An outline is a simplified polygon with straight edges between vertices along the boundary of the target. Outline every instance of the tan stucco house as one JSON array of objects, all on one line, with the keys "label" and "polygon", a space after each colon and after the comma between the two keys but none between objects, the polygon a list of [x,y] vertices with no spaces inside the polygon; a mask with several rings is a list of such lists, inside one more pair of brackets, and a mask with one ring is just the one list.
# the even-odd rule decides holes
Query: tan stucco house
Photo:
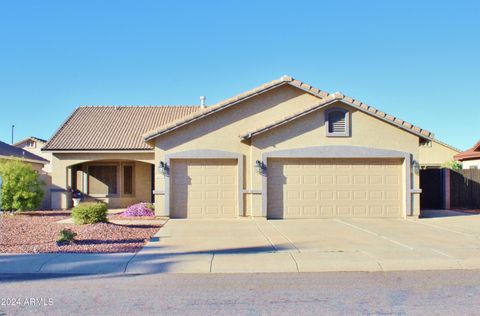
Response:
[{"label": "tan stucco house", "polygon": [[247,216],[276,218],[381,217],[401,218],[419,215],[419,168],[436,167],[451,159],[459,151],[437,140],[432,133],[340,93],[328,93],[288,76],[283,77],[211,106],[102,106],[77,108],[43,148],[52,154],[52,208],[67,208],[71,206],[70,188],[81,191],[89,198],[106,201],[112,207],[123,207],[139,201],[154,201],[157,215],[179,218],[217,218]]},{"label": "tan stucco house", "polygon": [[40,156],[34,154],[21,148],[16,147],[0,141],[0,159],[7,159],[9,160],[14,159],[19,160],[32,166],[32,169],[41,174],[42,168],[50,162],[48,160]]},{"label": "tan stucco house", "polygon": [[38,170],[41,179],[44,185],[44,190],[45,192],[40,208],[44,210],[51,209],[51,195],[50,191],[51,187],[51,176],[52,166],[51,168],[52,153],[48,152],[42,151],[43,147],[44,147],[48,141],[38,137],[31,136],[13,144],[13,146],[21,149],[25,151],[33,154],[38,157],[42,158],[47,162],[42,165],[41,170]]},{"label": "tan stucco house", "polygon": [[49,152],[42,151],[43,147],[44,147],[48,141],[41,138],[31,136],[15,143],[12,145],[22,149],[45,159],[49,162],[43,166],[42,170],[46,173],[51,173],[51,165],[50,161],[51,161],[52,154]]}]

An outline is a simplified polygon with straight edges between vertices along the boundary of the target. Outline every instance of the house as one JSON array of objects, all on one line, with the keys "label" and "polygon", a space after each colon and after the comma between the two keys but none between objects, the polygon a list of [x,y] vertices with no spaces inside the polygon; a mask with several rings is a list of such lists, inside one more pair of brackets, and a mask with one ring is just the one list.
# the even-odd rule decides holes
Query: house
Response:
[{"label": "house", "polygon": [[454,156],[454,159],[458,161],[462,162],[463,169],[480,169],[480,141],[478,141],[473,147],[469,149]]},{"label": "house", "polygon": [[51,173],[51,153],[40,150],[46,145],[47,141],[43,139],[36,137],[31,136],[27,138],[13,144],[13,146],[24,149],[25,150],[45,159],[49,161],[49,163],[45,164],[42,170],[47,173]]},{"label": "house", "polygon": [[44,184],[44,190],[45,192],[40,208],[44,210],[51,209],[51,195],[50,191],[51,187],[51,172],[52,170],[50,161],[52,160],[52,154],[49,152],[45,152],[41,149],[46,145],[47,141],[43,139],[36,137],[31,136],[27,138],[13,144],[16,147],[33,154],[46,160],[47,161],[39,172],[40,173],[40,177]]},{"label": "house", "polygon": [[39,173],[41,173],[42,167],[50,162],[42,157],[41,157],[30,152],[14,146],[8,144],[4,142],[0,141],[0,159],[18,159],[22,161],[31,165],[33,169]]},{"label": "house", "polygon": [[139,201],[154,201],[157,215],[178,218],[222,218],[242,216],[277,218],[374,217],[402,218],[419,215],[419,168],[437,167],[457,154],[458,150],[437,140],[432,133],[340,93],[329,93],[287,76],[275,80],[211,106],[98,106],[77,108],[42,149],[52,153],[52,208],[67,208],[71,206],[70,188],[82,191],[87,198],[105,201],[112,207],[123,207]]},{"label": "house", "polygon": [[51,196],[50,189],[51,177],[43,171],[44,166],[50,163],[50,161],[29,151],[8,144],[0,141],[0,159],[18,159],[22,161],[31,165],[32,167],[39,175],[40,180],[44,183],[43,187],[44,193],[44,197],[42,202],[39,209],[50,209],[50,200]]}]

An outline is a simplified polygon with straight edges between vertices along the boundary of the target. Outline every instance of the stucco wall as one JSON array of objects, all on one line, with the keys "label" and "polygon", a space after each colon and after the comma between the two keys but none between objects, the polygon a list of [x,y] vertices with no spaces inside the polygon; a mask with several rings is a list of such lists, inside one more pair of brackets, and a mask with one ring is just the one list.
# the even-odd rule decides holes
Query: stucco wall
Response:
[{"label": "stucco wall", "polygon": [[151,192],[150,185],[150,164],[154,164],[154,153],[120,153],[54,153],[52,156],[52,179],[51,200],[53,209],[64,209],[70,207],[70,194],[66,191],[71,188],[67,185],[71,180],[71,171],[70,167],[74,165],[95,161],[131,161],[144,162],[139,164],[135,163],[135,191],[139,196],[117,199],[112,199],[110,207],[120,207],[140,201],[150,201],[150,196]]},{"label": "stucco wall", "polygon": [[453,149],[439,143],[432,141],[430,146],[419,146],[419,161],[420,165],[425,166],[440,166],[449,161],[453,160],[454,155],[458,154],[459,152]]},{"label": "stucco wall", "polygon": [[[27,142],[25,142],[17,146],[25,150],[43,158],[46,159],[51,162],[52,158],[52,154],[49,152],[45,152],[41,150],[44,146],[46,144],[36,141],[34,141],[35,145],[35,147],[30,147],[26,146]],[[48,163],[43,166],[43,171],[47,173],[51,173],[52,170],[51,163]]]},{"label": "stucco wall", "polygon": [[[255,160],[261,160],[262,153],[274,150],[326,145],[348,145],[397,150],[412,153],[414,160],[419,158],[418,145],[419,137],[362,112],[341,104],[335,105],[347,108],[351,111],[351,137],[333,138],[327,138],[325,134],[324,118],[323,109],[254,137],[251,141],[241,142],[239,136],[245,132],[262,126],[285,117],[317,102],[317,98],[295,88],[286,86],[255,97],[233,107],[222,111],[172,132],[157,138],[155,144],[155,159],[156,163],[165,159],[165,155],[170,153],[198,149],[214,149],[235,152],[244,155],[244,190],[255,192],[244,194],[245,215],[261,216],[262,206],[262,197],[257,191],[261,190],[262,176],[255,171]],[[164,195],[157,195],[156,203],[157,215],[168,215],[168,211],[163,209]],[[165,176],[156,173],[156,190],[160,192],[164,190]],[[413,202],[415,213],[419,213],[418,195]],[[414,174],[413,183],[414,188],[418,188],[418,175]]]},{"label": "stucco wall", "polygon": [[[406,152],[412,154],[413,159],[418,159],[418,136],[407,132],[395,126],[391,125],[363,112],[359,111],[340,103],[336,103],[324,109],[317,111],[286,124],[259,135],[252,139],[252,162],[259,158],[263,152],[286,149],[298,148],[314,146],[329,146],[333,145],[354,146],[358,146],[370,148],[386,149]],[[351,117],[351,137],[327,137],[324,116],[324,111],[333,107],[340,107],[349,110]],[[259,196],[252,201],[253,216],[260,216],[256,213],[261,207],[261,197]],[[419,202],[415,201],[418,197],[414,198],[413,205],[415,214],[419,214]],[[252,184],[256,187],[261,187],[261,177],[255,177]],[[413,188],[418,188],[419,177],[415,173],[413,179]]]},{"label": "stucco wall", "polygon": [[[251,154],[251,148],[249,144],[240,142],[239,135],[251,129],[282,118],[287,114],[299,111],[306,106],[312,105],[321,99],[290,86],[283,86],[247,100],[233,107],[221,111],[207,118],[190,124],[180,129],[159,137],[155,141],[155,160],[158,168],[158,161],[165,161],[165,154],[196,149],[211,149],[229,151],[242,154],[245,158],[244,175],[244,188],[251,188],[252,174],[256,172],[252,169]],[[163,205],[164,195],[156,195],[156,204],[157,214],[166,215]],[[160,192],[164,191],[164,176],[156,172],[155,190]],[[252,194],[247,194],[243,197],[247,210],[246,215],[252,214],[249,207]]]},{"label": "stucco wall", "polygon": [[470,169],[474,167],[480,169],[480,159],[475,159],[477,160],[468,160],[462,161],[462,168],[465,169]]}]

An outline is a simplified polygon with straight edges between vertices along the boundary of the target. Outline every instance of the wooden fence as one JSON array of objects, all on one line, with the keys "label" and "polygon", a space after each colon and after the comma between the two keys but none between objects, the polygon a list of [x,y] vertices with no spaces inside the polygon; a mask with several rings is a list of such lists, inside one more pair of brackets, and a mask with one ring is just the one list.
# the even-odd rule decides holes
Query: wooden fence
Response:
[{"label": "wooden fence", "polygon": [[480,209],[480,170],[476,169],[466,169],[464,170],[450,170],[450,208],[479,209]]},{"label": "wooden fence", "polygon": [[444,169],[421,169],[420,172],[420,187],[422,190],[420,197],[420,203],[421,209],[441,209],[445,207],[444,202],[445,204],[445,173]]}]

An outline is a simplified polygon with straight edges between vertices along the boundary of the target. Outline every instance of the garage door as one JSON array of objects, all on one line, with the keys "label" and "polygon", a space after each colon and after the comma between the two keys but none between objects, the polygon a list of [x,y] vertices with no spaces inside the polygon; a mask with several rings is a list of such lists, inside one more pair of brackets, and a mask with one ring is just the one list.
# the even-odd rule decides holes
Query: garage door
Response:
[{"label": "garage door", "polygon": [[237,190],[238,186],[237,179],[237,161],[233,159],[194,159],[180,160],[172,160],[170,172],[171,190],[171,217],[180,218],[218,218],[233,217],[237,216]]},{"label": "garage door", "polygon": [[268,159],[268,195],[267,210],[269,218],[321,218],[344,217],[402,217],[403,202],[402,159]]}]

